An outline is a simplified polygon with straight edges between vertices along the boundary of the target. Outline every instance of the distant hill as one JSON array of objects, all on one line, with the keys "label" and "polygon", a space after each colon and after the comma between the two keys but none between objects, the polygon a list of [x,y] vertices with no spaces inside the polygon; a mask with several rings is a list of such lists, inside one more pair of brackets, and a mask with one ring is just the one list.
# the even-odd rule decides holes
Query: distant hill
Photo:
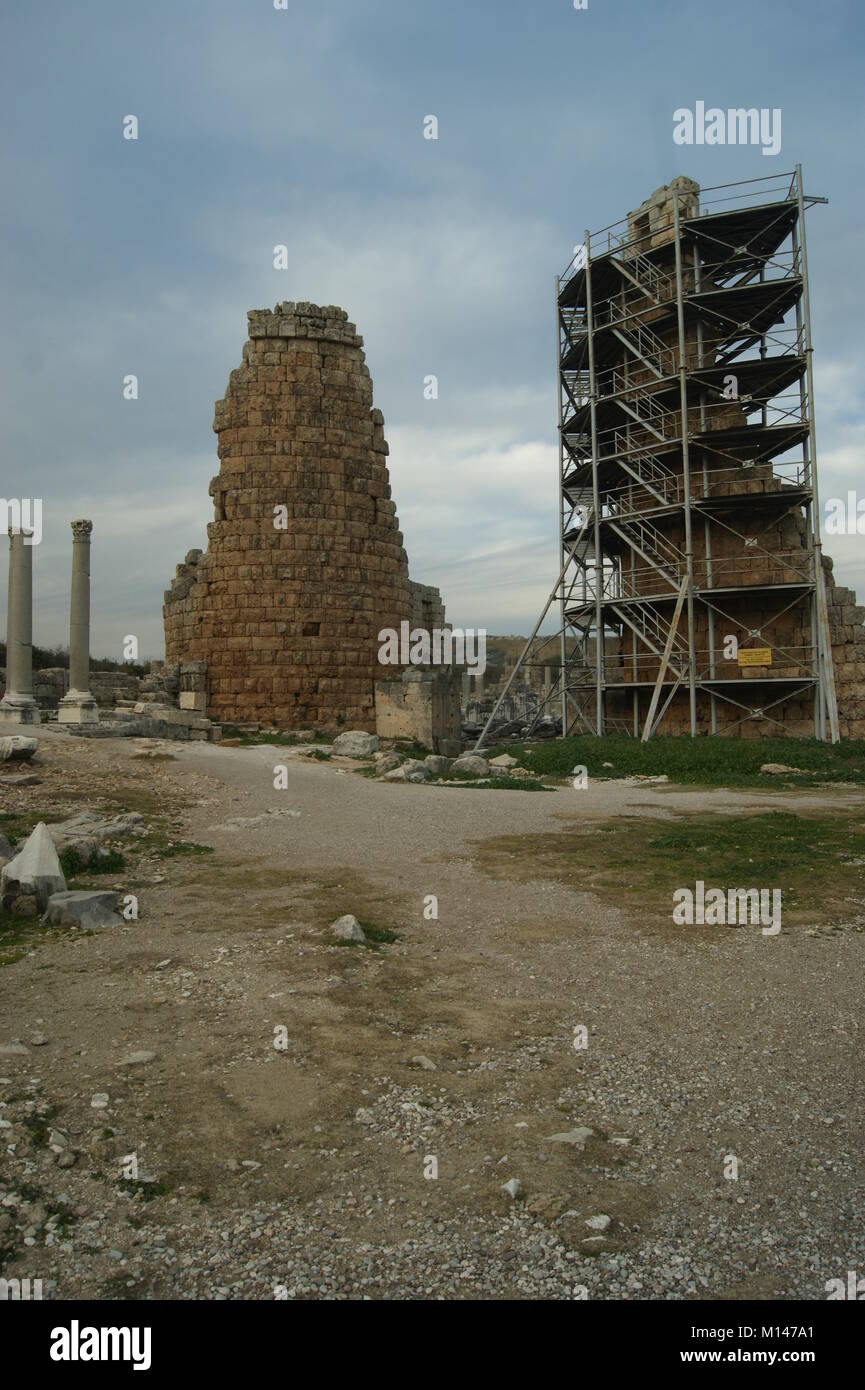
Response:
[{"label": "distant hill", "polygon": [[[33,670],[61,667],[68,670],[69,660],[68,648],[59,646],[49,650],[33,645]],[[90,657],[90,668],[95,671],[122,671],[139,676],[148,675],[150,668],[150,661],[133,663],[120,661],[107,658]],[[6,661],[6,641],[0,641],[0,667],[5,669]]]}]

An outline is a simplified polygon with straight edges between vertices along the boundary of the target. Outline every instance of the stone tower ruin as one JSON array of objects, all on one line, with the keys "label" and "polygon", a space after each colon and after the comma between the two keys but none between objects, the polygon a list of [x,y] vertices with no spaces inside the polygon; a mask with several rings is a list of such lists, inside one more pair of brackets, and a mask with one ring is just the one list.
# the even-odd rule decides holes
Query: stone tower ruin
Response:
[{"label": "stone tower ruin", "polygon": [[206,714],[220,722],[259,722],[286,728],[375,728],[374,683],[385,673],[378,663],[378,632],[406,620],[428,628],[445,625],[439,590],[412,583],[389,481],[382,413],[373,409],[372,385],[360,338],[342,308],[285,301],[271,310],[251,310],[242,365],[231,372],[225,398],[217,402],[213,427],[218,437],[219,474],[210,483],[215,515],[208,527],[207,551],[190,550],[166,593],[163,613],[167,663],[206,662]]}]

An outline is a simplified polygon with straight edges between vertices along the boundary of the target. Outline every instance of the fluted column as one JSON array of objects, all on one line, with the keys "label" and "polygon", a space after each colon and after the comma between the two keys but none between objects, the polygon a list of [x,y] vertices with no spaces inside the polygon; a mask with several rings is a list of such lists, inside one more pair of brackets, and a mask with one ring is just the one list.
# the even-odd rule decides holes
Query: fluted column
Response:
[{"label": "fluted column", "polygon": [[58,720],[62,723],[98,723],[98,708],[89,688],[90,602],[90,540],[93,524],[89,519],[72,521],[73,548],[70,608],[70,689],[58,706]]},{"label": "fluted column", "polygon": [[6,645],[6,692],[0,704],[0,721],[24,724],[38,724],[40,720],[39,708],[33,694],[32,653],[32,545],[25,545],[25,533],[19,528],[10,528],[9,570]]}]

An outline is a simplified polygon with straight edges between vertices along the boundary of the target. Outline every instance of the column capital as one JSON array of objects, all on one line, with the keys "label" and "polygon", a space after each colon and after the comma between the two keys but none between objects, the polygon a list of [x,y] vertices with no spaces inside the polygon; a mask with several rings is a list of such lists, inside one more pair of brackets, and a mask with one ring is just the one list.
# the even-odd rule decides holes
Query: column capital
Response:
[{"label": "column capital", "polygon": [[88,540],[93,529],[93,524],[91,520],[81,519],[70,522],[74,541]]}]

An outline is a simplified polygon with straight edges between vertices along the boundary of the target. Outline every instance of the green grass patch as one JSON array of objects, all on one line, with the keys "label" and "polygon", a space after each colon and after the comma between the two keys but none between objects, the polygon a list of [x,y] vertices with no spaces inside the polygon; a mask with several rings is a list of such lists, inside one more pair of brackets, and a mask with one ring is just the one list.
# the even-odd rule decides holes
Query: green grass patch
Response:
[{"label": "green grass patch", "polygon": [[72,879],[83,874],[92,875],[115,873],[124,868],[126,862],[122,853],[113,849],[103,856],[94,856],[92,860],[85,860],[74,847],[67,847],[58,856],[63,873],[68,883]]},{"label": "green grass patch", "polygon": [[359,919],[361,926],[365,933],[369,942],[376,944],[392,944],[400,939],[397,933],[391,929],[382,927],[370,922]]},{"label": "green grass patch", "polygon": [[59,1107],[51,1106],[44,1114],[25,1117],[21,1122],[23,1127],[29,1135],[34,1147],[41,1149],[47,1148],[51,1130],[55,1127],[53,1122],[59,1111]]},{"label": "green grass patch", "polygon": [[[237,742],[238,746],[245,747],[272,745],[291,747],[310,742],[310,737],[301,738],[295,731],[256,732],[242,731],[235,726],[224,724],[222,728],[222,737]],[[312,741],[324,744],[332,743],[337,734],[317,730],[312,730]]]},{"label": "green grass patch", "polygon": [[373,950],[378,950],[382,944],[391,944],[400,940],[399,934],[389,928],[382,927],[372,922],[361,919],[357,919],[366,936],[366,942],[345,941],[341,940],[333,942],[335,945],[343,947],[358,947]]},{"label": "green grass patch", "polygon": [[422,761],[430,754],[431,750],[415,740],[405,739],[394,739],[393,751],[407,759],[414,759]]},{"label": "green grass patch", "polygon": [[[589,778],[616,779],[638,775],[667,775],[673,783],[712,786],[768,787],[789,784],[804,786],[826,781],[865,785],[865,740],[846,740],[834,745],[811,739],[783,738],[742,739],[722,737],[655,737],[645,744],[622,735],[611,735],[600,738],[585,736],[528,744],[506,743],[487,750],[484,755],[491,758],[503,752],[515,757],[520,765],[544,775],[569,777],[576,765],[586,766]],[[803,773],[773,775],[759,773],[763,763],[776,763],[803,769]]]},{"label": "green grass patch", "polygon": [[214,853],[213,847],[190,842],[178,841],[173,841],[161,845],[153,846],[152,853],[159,858],[171,858],[183,856],[199,856]]},{"label": "green grass patch", "polygon": [[642,914],[647,909],[670,922],[673,890],[678,887],[692,887],[698,878],[711,887],[780,888],[785,916],[792,912],[816,921],[861,915],[865,909],[865,822],[861,816],[846,814],[815,816],[772,811],[763,814],[696,816],[665,822],[635,816],[568,826],[558,835],[502,837],[479,845],[478,865],[495,877],[548,877],[578,891],[588,890]]},{"label": "green grass patch", "polygon": [[508,777],[494,777],[482,780],[479,785],[477,778],[464,774],[447,774],[442,780],[446,785],[479,790],[496,790],[537,792],[554,791],[552,787],[544,786],[541,781],[531,781],[527,779],[519,779],[513,780]]},{"label": "green grass patch", "polygon": [[38,915],[22,917],[0,909],[0,967],[12,965],[29,953],[38,942],[45,929],[40,926],[40,920]]},{"label": "green grass patch", "polygon": [[131,1195],[139,1197],[145,1202],[149,1202],[160,1196],[168,1194],[171,1190],[169,1185],[163,1181],[147,1182],[140,1179],[122,1178],[116,1184],[118,1189]]}]

